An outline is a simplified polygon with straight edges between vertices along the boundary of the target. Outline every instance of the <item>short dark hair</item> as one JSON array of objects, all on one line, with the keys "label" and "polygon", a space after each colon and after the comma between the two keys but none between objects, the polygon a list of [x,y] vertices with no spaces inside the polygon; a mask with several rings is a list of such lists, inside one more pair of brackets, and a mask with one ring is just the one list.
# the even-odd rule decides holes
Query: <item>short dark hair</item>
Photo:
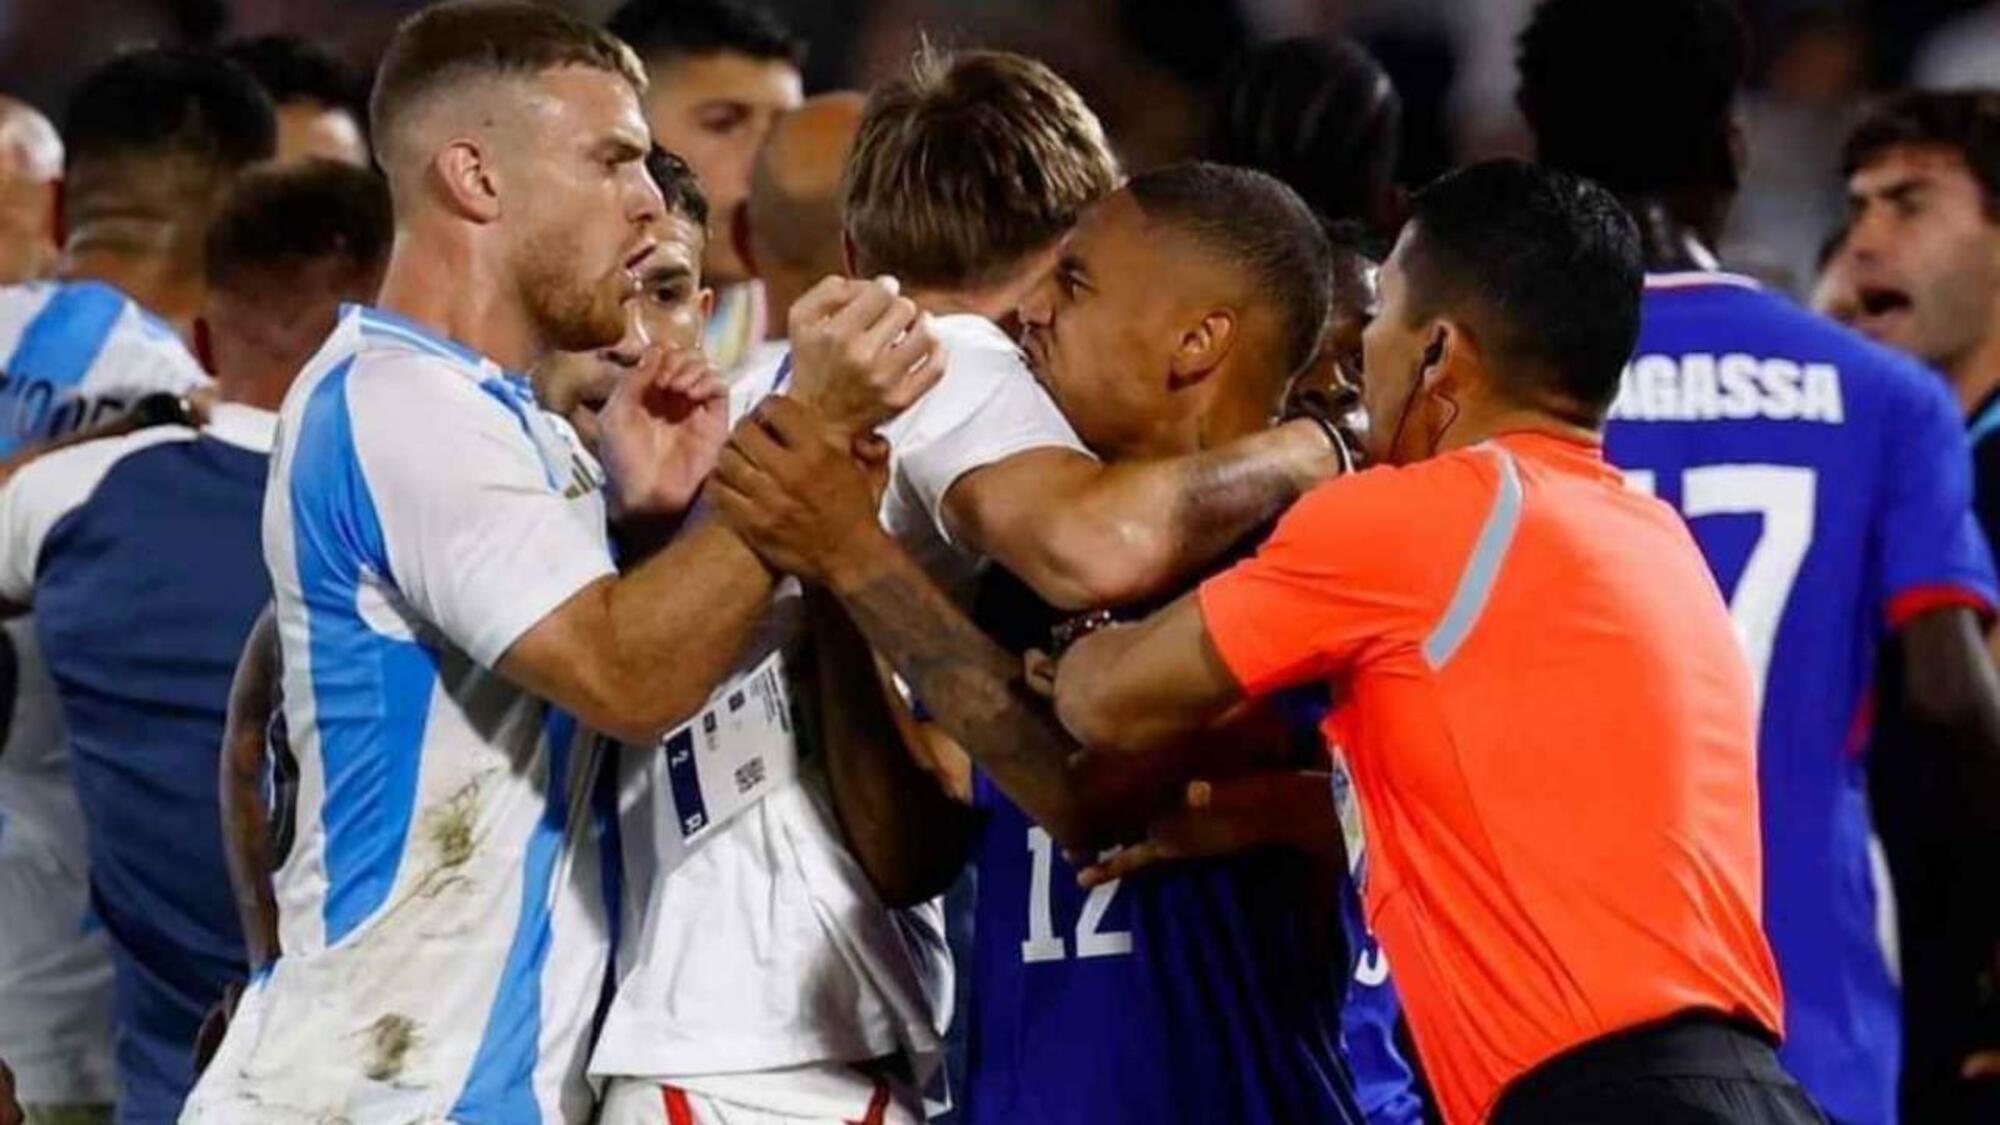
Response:
[{"label": "short dark hair", "polygon": [[336,161],[314,159],[293,164],[252,170],[236,181],[206,233],[204,270],[209,287],[233,291],[270,290],[273,280],[294,277],[308,269],[325,264],[344,277],[368,278],[381,273],[393,238],[393,216],[386,184],[379,173]]},{"label": "short dark hair", "polygon": [[661,192],[668,212],[679,216],[706,230],[710,212],[709,203],[696,175],[684,159],[655,143],[646,157],[646,169]]},{"label": "short dark hair", "polygon": [[1540,161],[1595,180],[1614,191],[1629,195],[1689,187],[1736,188],[1739,176],[1730,140],[1731,109],[1751,62],[1748,28],[1732,0],[1543,0],[1518,40],[1519,106],[1536,136]]},{"label": "short dark hair", "polygon": [[463,80],[484,77],[531,78],[563,66],[582,66],[618,75],[642,91],[646,84],[645,73],[630,48],[604,31],[557,10],[518,0],[454,0],[418,11],[399,26],[382,59],[369,102],[370,130],[379,146],[387,143],[399,116],[430,95]]},{"label": "short dark hair", "polygon": [[957,288],[989,280],[1017,267],[1024,257],[1068,231],[1085,208],[1117,188],[1118,168],[1100,123],[1078,93],[1044,64],[1020,55],[996,51],[940,52],[927,48],[919,51],[907,75],[879,84],[871,93],[848,158],[842,200],[844,223],[861,270],[894,274],[911,285]]},{"label": "short dark hair", "polygon": [[774,15],[761,6],[739,0],[628,0],[611,15],[606,29],[633,47],[649,63],[685,57],[731,53],[756,59],[786,61],[795,68],[803,64],[806,52],[805,42],[790,32]]},{"label": "short dark hair", "polygon": [[1161,224],[1187,237],[1198,247],[1247,274],[1262,301],[1278,314],[1287,376],[1312,360],[1329,314],[1333,283],[1332,248],[1317,216],[1298,194],[1278,179],[1258,171],[1209,163],[1185,163],[1140,174],[1127,185],[1136,204],[1151,223]]},{"label": "short dark hair", "polygon": [[1912,92],[1895,95],[1874,108],[1849,137],[1842,156],[1843,175],[1850,176],[1882,158],[1892,149],[1903,147],[1944,148],[1958,154],[1980,187],[1988,220],[2000,221],[2000,90],[1974,89],[1945,92]]},{"label": "short dark hair", "polygon": [[1406,255],[1410,313],[1417,319],[1454,312],[1477,323],[1485,347],[1501,361],[1497,374],[1513,380],[1505,389],[1524,404],[1558,410],[1573,406],[1593,425],[1609,407],[1637,339],[1644,265],[1636,225],[1612,194],[1581,177],[1511,159],[1475,164],[1441,178],[1414,195]]},{"label": "short dark hair", "polygon": [[134,156],[173,156],[209,166],[216,174],[226,176],[247,165],[275,154],[276,124],[272,103],[247,72],[212,51],[185,48],[144,48],[120,54],[85,78],[68,103],[62,133],[70,168],[98,160]]},{"label": "short dark hair", "polygon": [[1348,219],[1377,220],[1385,196],[1393,189],[1401,141],[1401,101],[1386,72],[1365,49],[1348,39],[1299,38],[1259,45],[1244,52],[1229,66],[1212,96],[1202,149],[1204,159],[1262,170],[1287,183],[1328,222]]},{"label": "short dark hair", "polygon": [[274,34],[230,41],[220,48],[222,55],[248,72],[278,106],[307,100],[330,109],[346,110],[358,119],[365,115],[363,79],[355,69],[327,50],[303,38],[294,35]]}]

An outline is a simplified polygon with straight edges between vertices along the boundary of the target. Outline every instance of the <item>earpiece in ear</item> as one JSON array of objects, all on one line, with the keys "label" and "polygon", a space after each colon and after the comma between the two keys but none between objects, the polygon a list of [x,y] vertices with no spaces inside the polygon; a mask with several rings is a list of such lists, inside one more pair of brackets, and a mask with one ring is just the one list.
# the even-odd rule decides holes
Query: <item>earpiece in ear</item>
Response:
[{"label": "earpiece in ear", "polygon": [[1442,330],[1431,339],[1427,346],[1421,362],[1425,368],[1433,367],[1441,361],[1443,356],[1445,341]]}]

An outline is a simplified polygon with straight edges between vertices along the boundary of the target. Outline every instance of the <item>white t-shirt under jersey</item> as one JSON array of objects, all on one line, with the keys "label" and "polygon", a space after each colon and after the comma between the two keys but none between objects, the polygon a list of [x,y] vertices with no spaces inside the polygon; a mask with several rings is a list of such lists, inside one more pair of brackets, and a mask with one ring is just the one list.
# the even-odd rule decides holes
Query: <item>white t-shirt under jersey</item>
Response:
[{"label": "white t-shirt under jersey", "polygon": [[611,811],[593,785],[595,745],[565,716],[495,673],[494,665],[522,634],[589,583],[612,574],[600,473],[563,422],[536,409],[525,382],[459,345],[375,309],[350,309],[286,397],[264,510],[264,538],[282,647],[285,717],[299,768],[295,845],[274,878],[283,954],[270,974],[251,987],[182,1121],[234,1125],[582,1122],[592,1106],[582,1071],[610,948],[604,877]]},{"label": "white t-shirt under jersey", "polygon": [[[622,750],[621,817],[628,886],[618,991],[591,1065],[592,1074],[660,1080],[740,1104],[787,1112],[839,1116],[866,1102],[872,1084],[856,1076],[852,1089],[828,1089],[824,1071],[793,1084],[768,1072],[822,1062],[855,1062],[907,1050],[923,1066],[938,1052],[938,1009],[949,994],[948,968],[936,963],[936,943],[908,943],[843,843],[826,798],[812,778],[780,790],[715,831],[663,881],[660,872],[680,855],[666,840],[680,830],[673,790],[659,751]],[[1082,445],[1005,334],[983,317],[947,315],[933,324],[949,355],[940,383],[882,431],[892,446],[891,482],[883,503],[883,523],[942,585],[962,593],[976,574],[980,558],[952,541],[941,516],[944,496],[962,475],[1026,450],[1049,447],[1082,450]],[[788,581],[738,668],[739,675],[800,638],[797,585]],[[774,354],[768,370],[745,374],[732,398],[739,414],[775,388],[781,368]],[[726,700],[741,683],[733,676],[713,697]],[[928,944],[933,957],[912,953]]]}]

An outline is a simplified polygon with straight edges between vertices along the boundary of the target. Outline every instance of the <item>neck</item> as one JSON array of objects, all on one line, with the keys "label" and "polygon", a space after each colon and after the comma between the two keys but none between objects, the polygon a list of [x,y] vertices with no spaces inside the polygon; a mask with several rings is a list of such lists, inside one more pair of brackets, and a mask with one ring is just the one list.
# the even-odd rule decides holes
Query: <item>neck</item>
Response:
[{"label": "neck", "polygon": [[131,253],[108,249],[84,249],[65,252],[55,273],[61,280],[94,280],[117,288],[155,316],[171,325],[187,344],[194,345],[193,325],[204,299],[199,270],[161,254]]},{"label": "neck", "polygon": [[824,274],[808,278],[803,274],[785,268],[773,267],[766,270],[760,277],[764,285],[768,313],[765,326],[765,340],[780,341],[789,338],[789,310]]},{"label": "neck", "polygon": [[1947,372],[1964,414],[1968,416],[2000,388],[2000,330],[1987,332],[1975,349],[1947,365]]},{"label": "neck", "polygon": [[1690,191],[1676,196],[1654,195],[1629,197],[1623,201],[1639,227],[1642,250],[1648,270],[1659,272],[1690,271],[1712,271],[1720,267],[1712,247],[1719,244],[1724,209],[1712,202],[1707,194]]},{"label": "neck", "polygon": [[398,228],[377,305],[468,347],[513,371],[527,371],[552,350],[522,305],[517,286],[464,240],[426,237],[422,232]]},{"label": "neck", "polygon": [[1600,429],[1571,422],[1540,410],[1503,403],[1469,403],[1439,441],[1436,452],[1440,454],[1477,444],[1506,433],[1529,432],[1546,434],[1571,440],[1597,442],[1603,438]]},{"label": "neck", "polygon": [[923,310],[937,316],[960,314],[977,315],[1005,326],[1014,321],[1021,306],[1040,279],[1040,269],[1031,266],[1016,270],[1013,275],[984,286],[956,288],[913,288],[905,294]]}]

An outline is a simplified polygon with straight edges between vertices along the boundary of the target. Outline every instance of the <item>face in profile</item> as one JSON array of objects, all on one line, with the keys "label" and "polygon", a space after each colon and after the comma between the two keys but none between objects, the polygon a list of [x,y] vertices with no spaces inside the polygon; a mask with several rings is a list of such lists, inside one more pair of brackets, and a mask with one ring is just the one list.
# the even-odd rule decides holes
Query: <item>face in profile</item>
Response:
[{"label": "face in profile", "polygon": [[2000,228],[1989,221],[1979,184],[1958,154],[1944,147],[1897,147],[1851,177],[1848,185],[1850,230],[1843,254],[1856,305],[1851,324],[1871,337],[1948,370],[1982,344],[2000,287]]},{"label": "face in profile", "polygon": [[1367,454],[1371,464],[1402,464],[1425,457],[1424,439],[1430,428],[1429,403],[1417,392],[1426,362],[1425,353],[1439,337],[1434,319],[1413,317],[1409,267],[1417,227],[1408,225],[1378,274],[1379,310],[1362,333],[1361,399],[1368,418]]},{"label": "face in profile", "polygon": [[1173,357],[1185,308],[1176,287],[1174,265],[1129,192],[1121,190],[1090,209],[1063,243],[1053,267],[1021,306],[1022,342],[1030,366],[1088,446],[1106,456],[1145,454],[1169,420]]},{"label": "face in profile", "polygon": [[1363,334],[1379,311],[1378,267],[1361,253],[1342,250],[1335,253],[1333,277],[1334,283],[1328,319],[1313,361],[1297,375],[1288,391],[1288,401],[1309,393],[1338,399],[1342,394],[1360,392],[1363,361]]},{"label": "face in profile", "polygon": [[701,261],[706,239],[703,228],[682,215],[668,214],[658,226],[658,241],[639,268],[640,289],[627,304],[624,336],[613,345],[596,351],[558,353],[536,371],[537,394],[545,408],[567,417],[589,447],[595,449],[598,433],[597,413],[625,372],[638,363],[648,347],[658,346],[670,351],[698,350],[714,294],[702,285]]},{"label": "face in profile", "polygon": [[563,67],[540,76],[519,143],[509,143],[495,156],[502,220],[523,223],[515,259],[521,299],[552,348],[565,351],[587,351],[614,345],[626,332],[626,302],[638,291],[640,266],[653,250],[664,204],[643,163],[650,143],[634,89],[617,74],[584,67]]},{"label": "face in profile", "polygon": [[678,58],[654,68],[645,100],[645,116],[659,144],[684,158],[695,172],[712,208],[705,270],[711,284],[731,284],[749,279],[749,272],[728,233],[747,196],[755,155],[777,119],[803,101],[800,73],[788,60],[755,58],[732,52]]}]

